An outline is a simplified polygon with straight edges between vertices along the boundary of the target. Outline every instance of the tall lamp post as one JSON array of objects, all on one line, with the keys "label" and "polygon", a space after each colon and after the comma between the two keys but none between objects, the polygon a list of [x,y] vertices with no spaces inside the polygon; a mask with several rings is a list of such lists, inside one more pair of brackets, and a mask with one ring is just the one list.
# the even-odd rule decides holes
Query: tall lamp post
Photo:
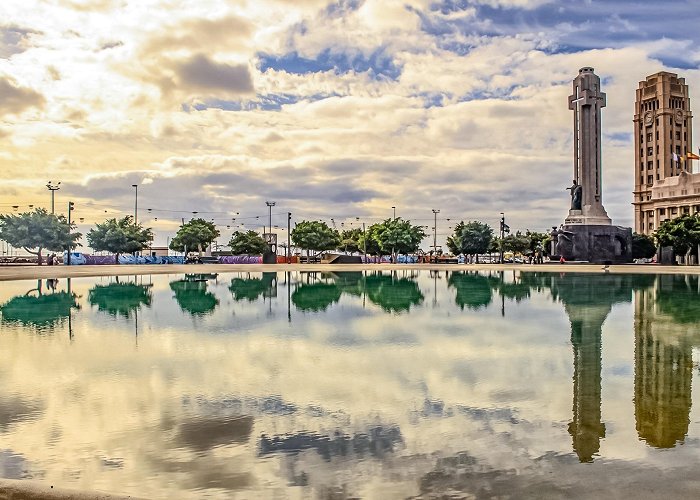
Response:
[{"label": "tall lamp post", "polygon": [[436,261],[437,263],[437,246],[436,242],[437,228],[437,214],[440,213],[440,210],[432,209],[432,211],[434,215],[434,228],[433,226],[434,233],[434,243],[433,247],[435,255]]},{"label": "tall lamp post", "polygon": [[393,218],[395,221],[396,217],[396,207],[394,206],[391,207],[393,211]]},{"label": "tall lamp post", "polygon": [[272,207],[276,205],[276,202],[272,201],[266,201],[266,205],[268,206],[269,210],[269,217],[270,231],[268,232],[272,233],[271,213]]},{"label": "tall lamp post", "polygon": [[138,213],[138,184],[134,184],[131,186],[135,188],[135,196],[134,217],[134,224],[138,224],[138,217],[137,219]]},{"label": "tall lamp post", "polygon": [[[365,223],[363,220],[362,224],[363,232],[363,246],[364,262],[366,265],[367,261],[366,240],[366,234]],[[359,217],[356,217],[356,219],[359,223]]]},{"label": "tall lamp post", "polygon": [[46,186],[49,190],[51,193],[51,213],[54,214],[55,212],[55,191],[59,190],[61,182],[60,181],[56,184],[54,184],[50,180],[46,185]]},{"label": "tall lamp post", "polygon": [[[287,264],[291,263],[290,262],[291,252],[291,221],[292,215],[289,211],[287,214],[288,218],[287,231]],[[286,285],[289,286],[289,283]]]},{"label": "tall lamp post", "polygon": [[505,230],[505,220],[504,213],[500,213],[501,217],[500,224],[500,264],[504,264],[504,249],[503,249]]},{"label": "tall lamp post", "polygon": [[69,201],[68,208],[68,215],[67,219],[68,225],[68,231],[69,239],[67,253],[67,265],[70,266],[71,264],[71,254],[72,250],[71,245],[72,242],[70,237],[71,235],[71,213],[74,209],[74,202]]}]

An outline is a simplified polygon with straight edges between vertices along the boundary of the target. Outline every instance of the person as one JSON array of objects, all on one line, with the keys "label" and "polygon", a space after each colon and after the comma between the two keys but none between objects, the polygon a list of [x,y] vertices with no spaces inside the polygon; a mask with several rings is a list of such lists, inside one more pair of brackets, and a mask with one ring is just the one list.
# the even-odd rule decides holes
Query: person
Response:
[{"label": "person", "polygon": [[48,266],[52,266],[53,264],[53,254],[49,254],[47,257],[47,264]]},{"label": "person", "polygon": [[571,210],[581,210],[582,198],[582,191],[583,187],[577,183],[578,182],[574,179],[571,187],[565,189],[572,191],[571,192],[571,199],[572,197],[571,206]]},{"label": "person", "polygon": [[53,265],[59,265],[59,261],[58,256],[54,253],[52,258],[53,260]]},{"label": "person", "polygon": [[562,264],[566,262],[563,256],[560,256],[560,261],[559,259],[560,264]]}]

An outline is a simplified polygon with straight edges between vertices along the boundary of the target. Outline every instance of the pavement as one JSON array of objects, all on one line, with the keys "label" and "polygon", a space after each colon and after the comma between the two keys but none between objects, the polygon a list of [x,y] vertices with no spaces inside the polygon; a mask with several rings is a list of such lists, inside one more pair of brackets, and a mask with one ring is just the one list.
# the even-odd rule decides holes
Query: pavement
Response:
[{"label": "pavement", "polygon": [[381,271],[399,270],[498,271],[546,272],[559,273],[568,272],[634,274],[700,274],[700,266],[666,266],[651,264],[633,264],[604,266],[600,264],[559,263],[535,265],[529,264],[391,264],[384,264],[189,264],[185,265],[167,264],[68,266],[0,266],[0,281],[31,279],[86,277],[125,275],[182,274],[241,272],[283,272],[287,271],[326,272],[347,272],[368,270]]}]

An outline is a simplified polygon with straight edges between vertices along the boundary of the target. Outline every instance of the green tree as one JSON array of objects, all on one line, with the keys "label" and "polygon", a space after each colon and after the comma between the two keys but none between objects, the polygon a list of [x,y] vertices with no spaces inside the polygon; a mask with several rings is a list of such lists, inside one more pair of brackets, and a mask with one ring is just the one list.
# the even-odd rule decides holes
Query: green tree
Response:
[{"label": "green tree", "polygon": [[522,254],[529,253],[531,244],[531,239],[519,231],[514,234],[510,234],[506,236],[503,240],[503,247],[504,251],[512,252],[515,254]]},{"label": "green tree", "polygon": [[478,221],[472,221],[467,223],[461,222],[456,225],[453,235],[448,238],[448,248],[455,254],[475,255],[478,263],[478,255],[489,251],[491,243],[494,239],[493,230],[489,225]]},{"label": "green tree", "polygon": [[531,231],[527,229],[525,235],[529,240],[529,250],[532,254],[538,250],[543,252],[546,250],[548,241],[550,240],[550,235],[545,232],[541,232]]},{"label": "green tree", "polygon": [[307,258],[309,255],[309,251],[320,252],[330,250],[337,248],[340,242],[340,236],[337,230],[330,227],[324,222],[316,221],[302,221],[295,225],[291,232],[291,238],[293,243],[299,247],[307,250]]},{"label": "green tree", "polygon": [[640,234],[636,232],[632,234],[632,259],[638,259],[643,258],[647,259],[653,257],[656,253],[657,249],[654,240],[651,236]]},{"label": "green tree", "polygon": [[384,252],[380,246],[376,236],[382,224],[374,224],[368,228],[365,233],[360,236],[358,243],[359,248],[364,252],[366,248],[367,255],[380,256],[387,254],[389,252]]},{"label": "green tree", "polygon": [[91,229],[86,236],[89,246],[97,251],[107,251],[115,254],[115,264],[119,263],[119,255],[123,253],[131,253],[140,251],[147,247],[153,239],[153,234],[151,228],[144,228],[139,224],[134,223],[132,215],[119,219],[113,218],[101,223],[96,224],[95,228]]},{"label": "green tree", "polygon": [[233,255],[260,255],[267,251],[269,247],[267,243],[263,237],[253,230],[243,232],[241,231],[235,231],[233,234],[229,243]]},{"label": "green tree", "polygon": [[72,222],[69,227],[66,217],[59,215],[49,214],[44,208],[38,208],[31,212],[26,212],[15,215],[14,214],[0,215],[0,238],[15,247],[22,248],[29,253],[37,256],[38,266],[43,263],[42,250],[57,251],[62,251],[75,248],[80,245],[77,242],[83,234],[76,232],[71,232],[77,227]]},{"label": "green tree", "polygon": [[696,249],[700,241],[700,216],[696,215],[685,215],[669,220],[662,222],[654,234],[656,240],[661,247],[671,246],[676,255],[685,255],[686,261],[691,252]]},{"label": "green tree", "polygon": [[379,244],[381,251],[392,254],[392,260],[395,261],[396,254],[400,253],[405,254],[414,253],[419,249],[420,245],[426,234],[421,226],[415,226],[410,222],[399,217],[386,220],[379,225],[373,233],[373,236]]},{"label": "green tree", "polygon": [[340,237],[340,243],[337,249],[346,252],[354,253],[362,251],[362,248],[360,244],[363,234],[362,229],[358,228],[352,228],[354,229],[345,230],[341,232]]},{"label": "green tree", "polygon": [[182,225],[175,236],[171,241],[169,249],[179,252],[187,252],[197,250],[200,256],[205,248],[211,244],[220,234],[214,223],[212,223],[200,218],[196,218],[189,221]]}]

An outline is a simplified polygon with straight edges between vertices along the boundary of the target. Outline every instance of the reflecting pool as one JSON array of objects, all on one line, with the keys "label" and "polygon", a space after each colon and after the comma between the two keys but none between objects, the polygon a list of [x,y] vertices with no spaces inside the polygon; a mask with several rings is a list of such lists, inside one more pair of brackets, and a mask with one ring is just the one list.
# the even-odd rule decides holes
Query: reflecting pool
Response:
[{"label": "reflecting pool", "polygon": [[56,486],[127,494],[147,498],[374,498],[604,497],[634,494],[640,498],[695,495],[700,477],[700,413],[693,403],[693,387],[697,387],[700,334],[700,284],[698,276],[496,272],[399,271],[391,272],[313,273],[309,272],[198,274],[13,281],[0,284],[0,477],[43,481]]}]

